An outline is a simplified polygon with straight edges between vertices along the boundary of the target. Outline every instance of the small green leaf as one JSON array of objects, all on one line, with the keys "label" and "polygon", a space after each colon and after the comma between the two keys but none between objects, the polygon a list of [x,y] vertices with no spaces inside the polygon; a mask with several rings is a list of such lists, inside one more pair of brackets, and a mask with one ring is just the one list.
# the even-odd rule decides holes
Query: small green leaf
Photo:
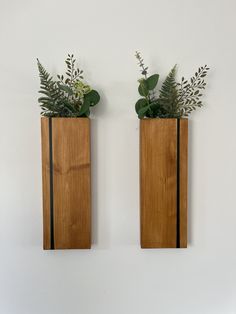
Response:
[{"label": "small green leaf", "polygon": [[92,90],[87,94],[85,94],[85,100],[89,102],[90,106],[95,106],[100,100],[100,96],[98,92],[94,90]]},{"label": "small green leaf", "polygon": [[79,112],[79,116],[83,116],[89,109],[90,105],[90,102],[88,100],[84,99],[84,102],[81,107]]},{"label": "small green leaf", "polygon": [[156,86],[158,82],[159,78],[159,75],[157,74],[155,74],[151,76],[147,79],[146,83],[147,81],[147,86],[148,90],[153,90]]},{"label": "small green leaf", "polygon": [[147,106],[146,106],[140,109],[138,113],[138,118],[141,119],[145,117],[146,112],[150,109],[149,105]]},{"label": "small green leaf", "polygon": [[84,116],[89,117],[90,113],[90,109],[88,109],[84,114]]},{"label": "small green leaf", "polygon": [[59,88],[70,95],[72,95],[73,94],[73,90],[68,86],[66,85],[58,84]]},{"label": "small green leaf", "polygon": [[139,94],[142,96],[147,96],[149,91],[148,92],[148,88],[147,83],[145,79],[141,79],[143,80],[140,80],[140,84],[138,88]]},{"label": "small green leaf", "polygon": [[49,97],[40,97],[39,99],[38,97],[38,102],[50,102],[51,100],[51,98]]},{"label": "small green leaf", "polygon": [[138,114],[140,109],[143,107],[146,107],[144,106],[148,105],[147,100],[145,98],[141,98],[136,102],[135,107],[136,113]]}]

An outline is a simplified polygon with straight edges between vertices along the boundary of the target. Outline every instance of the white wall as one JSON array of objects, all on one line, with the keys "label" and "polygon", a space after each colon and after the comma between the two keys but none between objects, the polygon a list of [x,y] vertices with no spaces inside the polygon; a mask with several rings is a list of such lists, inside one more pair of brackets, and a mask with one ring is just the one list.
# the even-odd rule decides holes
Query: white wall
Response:
[{"label": "white wall", "polygon": [[[236,1],[232,0],[162,0],[116,0],[83,1],[79,0],[32,0],[10,1],[0,0],[0,104],[0,314],[190,314],[236,314],[236,215],[235,186],[236,164],[236,96],[236,62],[235,19]],[[189,157],[189,248],[185,250],[141,250],[139,246],[138,130],[139,124],[134,109],[134,104],[138,97],[136,80],[140,77],[134,54],[136,49],[140,50],[153,73],[157,71],[164,77],[175,63],[179,64],[179,75],[190,76],[197,67],[206,63],[211,67],[205,107],[192,115],[190,122]],[[39,83],[36,65],[36,56],[53,74],[64,70],[64,58],[69,51],[77,56],[89,82],[101,92],[102,100],[95,110],[95,118],[92,122],[93,178],[93,248],[89,251],[42,251],[42,226],[40,124],[40,111],[37,103]]]}]

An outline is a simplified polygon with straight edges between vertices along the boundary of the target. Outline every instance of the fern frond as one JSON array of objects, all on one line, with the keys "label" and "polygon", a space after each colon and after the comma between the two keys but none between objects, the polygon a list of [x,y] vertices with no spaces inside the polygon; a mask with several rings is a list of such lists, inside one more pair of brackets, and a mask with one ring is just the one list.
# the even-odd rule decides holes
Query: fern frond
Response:
[{"label": "fern frond", "polygon": [[70,117],[89,116],[90,112],[89,107],[85,113],[82,109],[86,98],[89,104],[88,107],[96,105],[99,102],[100,98],[99,94],[94,90],[91,89],[89,85],[86,84],[82,81],[83,77],[82,75],[83,71],[78,68],[75,68],[75,63],[76,61],[73,55],[68,54],[67,60],[65,60],[67,67],[67,73],[66,71],[67,78],[64,79],[64,75],[56,75],[59,80],[55,81],[54,80],[43,66],[37,58],[37,63],[39,72],[40,82],[40,88],[39,93],[43,95],[38,99],[38,101],[42,110],[41,114],[44,116],[57,117]]},{"label": "fern frond", "polygon": [[163,83],[161,88],[159,97],[158,102],[159,103],[162,110],[162,116],[165,117],[177,117],[180,115],[178,105],[178,92],[175,79],[176,75],[176,64],[171,70]]},{"label": "fern frond", "polygon": [[39,72],[40,82],[40,86],[41,90],[38,92],[48,96],[46,97],[40,97],[38,100],[43,111],[44,112],[48,114],[50,113],[52,115],[57,115],[58,111],[58,101],[63,97],[63,93],[57,88],[57,84],[43,66],[37,58],[37,63]]},{"label": "fern frond", "polygon": [[168,98],[173,90],[176,89],[176,84],[175,80],[176,72],[176,64],[171,70],[163,83],[160,92],[160,97],[161,99],[165,99]]}]

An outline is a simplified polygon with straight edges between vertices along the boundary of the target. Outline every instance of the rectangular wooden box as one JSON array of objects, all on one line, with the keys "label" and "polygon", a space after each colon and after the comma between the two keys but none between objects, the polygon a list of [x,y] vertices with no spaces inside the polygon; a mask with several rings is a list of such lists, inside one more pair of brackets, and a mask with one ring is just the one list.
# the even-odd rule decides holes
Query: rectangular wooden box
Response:
[{"label": "rectangular wooden box", "polygon": [[188,153],[188,119],[142,119],[140,122],[140,207],[141,229],[141,248],[187,248],[187,185]]},{"label": "rectangular wooden box", "polygon": [[43,190],[43,245],[44,249],[89,249],[91,246],[91,205],[90,152],[90,120],[87,118],[51,118],[41,117],[41,124],[42,146],[42,168]]}]

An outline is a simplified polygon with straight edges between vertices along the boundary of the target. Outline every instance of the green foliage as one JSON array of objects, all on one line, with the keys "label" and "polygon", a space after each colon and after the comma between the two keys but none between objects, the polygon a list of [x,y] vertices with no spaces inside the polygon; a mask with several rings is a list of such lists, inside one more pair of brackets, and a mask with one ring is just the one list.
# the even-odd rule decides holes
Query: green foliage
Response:
[{"label": "green foliage", "polygon": [[141,96],[145,96],[146,97],[149,93],[148,84],[147,86],[147,81],[144,79],[140,79],[139,82],[140,83],[138,89],[139,93]]},{"label": "green foliage", "polygon": [[176,64],[172,69],[164,81],[159,92],[159,96],[156,95],[155,89],[159,79],[159,75],[155,74],[148,77],[148,67],[145,67],[143,59],[138,51],[135,55],[141,70],[142,78],[138,80],[139,84],[138,88],[139,94],[144,97],[138,100],[135,105],[135,109],[140,119],[145,117],[150,118],[175,118],[188,117],[191,112],[202,106],[202,102],[200,99],[202,95],[200,91],[205,88],[206,84],[203,78],[206,76],[209,69],[206,64],[204,67],[200,67],[193,77],[192,76],[188,82],[183,76],[180,83],[176,82]]},{"label": "green foliage", "polygon": [[200,100],[202,96],[201,90],[205,90],[206,83],[204,80],[204,76],[205,78],[209,69],[206,64],[205,66],[200,67],[193,77],[192,76],[188,82],[183,76],[180,83],[176,83],[178,90],[178,99],[180,110],[181,115],[187,117],[190,113],[198,108],[203,106],[202,101]]},{"label": "green foliage", "polygon": [[148,106],[148,103],[146,99],[145,98],[141,98],[136,102],[135,107],[135,109],[138,115],[140,109],[146,106]]},{"label": "green foliage", "polygon": [[62,75],[57,75],[58,80],[56,82],[50,75],[42,65],[38,59],[37,59],[40,81],[40,91],[44,96],[38,99],[42,110],[41,114],[44,116],[55,117],[88,117],[90,114],[90,107],[96,105],[100,101],[100,97],[97,91],[93,90],[90,86],[83,82],[83,71],[75,67],[75,63],[76,61],[73,55],[68,54],[68,56],[65,61],[67,68],[65,77]]},{"label": "green foliage", "polygon": [[155,74],[147,78],[146,83],[147,81],[147,86],[149,91],[153,90],[156,86],[158,82],[159,78],[159,75],[157,74]]},{"label": "green foliage", "polygon": [[159,99],[158,101],[162,109],[162,113],[164,117],[169,118],[167,117],[172,117],[176,118],[180,117],[179,114],[178,103],[177,98],[178,100],[178,92],[177,90],[175,77],[176,75],[176,64],[171,70],[162,85],[160,90]]}]

